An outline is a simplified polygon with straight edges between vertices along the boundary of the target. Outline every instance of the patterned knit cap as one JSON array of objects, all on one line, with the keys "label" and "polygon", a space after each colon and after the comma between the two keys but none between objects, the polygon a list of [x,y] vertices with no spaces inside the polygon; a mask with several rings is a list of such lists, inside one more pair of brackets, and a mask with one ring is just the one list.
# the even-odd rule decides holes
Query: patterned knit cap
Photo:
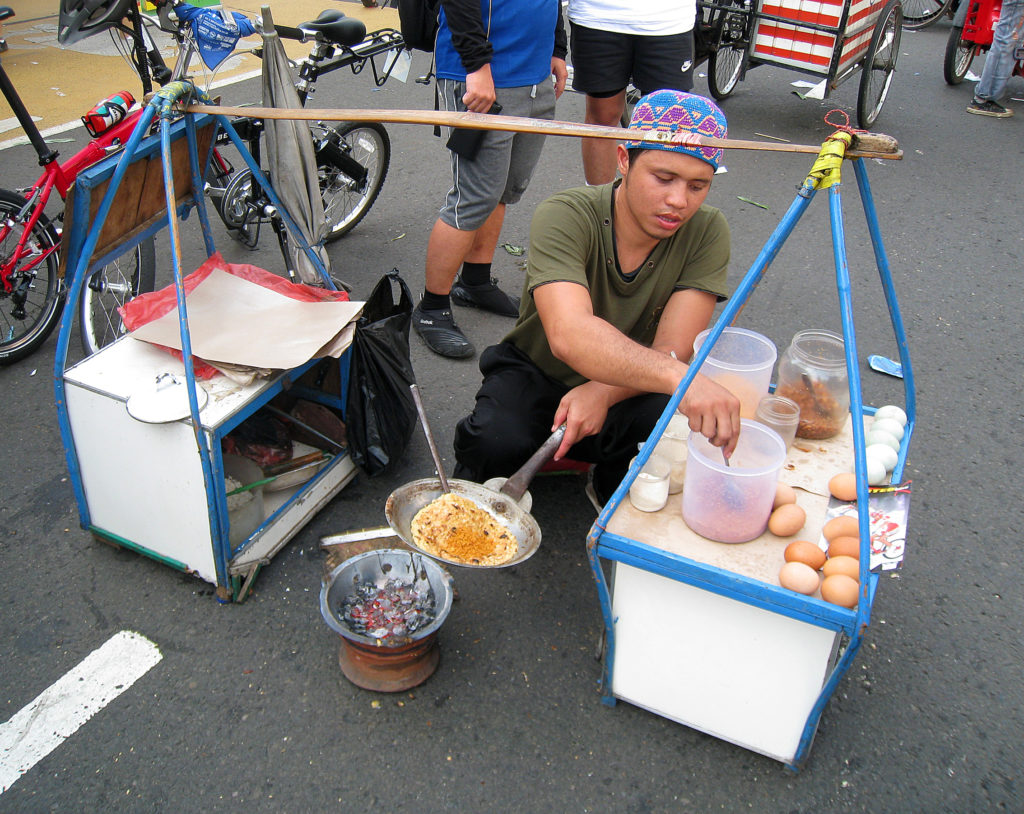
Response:
[{"label": "patterned knit cap", "polygon": [[[698,95],[675,90],[664,89],[655,91],[641,98],[635,105],[629,129],[640,131],[662,131],[670,133],[691,134],[723,139],[727,137],[727,121],[721,109],[709,99]],[[719,148],[667,141],[637,141],[624,142],[626,149],[640,148],[666,150],[691,155],[708,163],[717,171],[724,152]]]}]

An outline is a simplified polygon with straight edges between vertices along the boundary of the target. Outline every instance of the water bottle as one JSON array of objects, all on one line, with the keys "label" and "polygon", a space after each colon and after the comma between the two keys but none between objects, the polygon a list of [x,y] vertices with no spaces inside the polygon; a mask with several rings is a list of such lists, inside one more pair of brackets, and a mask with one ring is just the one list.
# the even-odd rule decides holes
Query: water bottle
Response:
[{"label": "water bottle", "polygon": [[111,127],[124,119],[135,102],[133,95],[127,91],[121,91],[110,96],[98,103],[82,117],[82,122],[91,136],[95,138],[105,132]]}]

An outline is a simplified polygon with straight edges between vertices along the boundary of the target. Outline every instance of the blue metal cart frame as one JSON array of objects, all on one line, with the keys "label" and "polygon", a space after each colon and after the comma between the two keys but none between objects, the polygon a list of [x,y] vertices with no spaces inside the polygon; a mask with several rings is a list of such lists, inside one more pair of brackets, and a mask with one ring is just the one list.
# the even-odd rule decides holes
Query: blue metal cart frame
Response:
[{"label": "blue metal cart frame", "polygon": [[[867,511],[859,515],[860,559],[860,597],[854,611],[714,567],[606,531],[607,525],[668,425],[691,382],[723,330],[732,323],[820,188],[828,189],[833,251],[849,381],[851,413],[855,417],[874,413],[863,403],[840,194],[840,169],[850,138],[849,132],[839,131],[823,145],[822,151],[790,207],[743,278],[709,334],[628,473],[595,522],[587,538],[587,550],[603,613],[605,638],[602,683],[604,704],[615,705],[616,699],[612,692],[612,672],[615,656],[615,633],[611,592],[600,560],[619,562],[797,620],[845,634],[846,644],[825,682],[805,724],[796,755],[788,767],[796,772],[805,762],[822,710],[855,658],[867,628],[878,582],[878,574],[869,570],[870,524]],[[894,484],[900,482],[915,421],[916,408],[912,366],[904,327],[863,158],[849,158],[853,165],[874,250],[874,254],[902,364],[908,423],[892,478]],[[868,505],[868,492],[863,421],[854,421],[853,430],[858,505]]]},{"label": "blue metal cart frame", "polygon": [[[169,233],[191,424],[204,480],[216,568],[218,598],[222,601],[243,599],[256,570],[251,571],[244,584],[228,571],[229,563],[249,542],[233,548],[228,538],[228,511],[223,489],[224,473],[219,448],[220,439],[243,419],[239,418],[218,428],[210,444],[202,426],[192,357],[181,262],[181,239],[178,222],[186,219],[194,208],[198,213],[207,257],[214,254],[215,248],[202,189],[206,166],[200,166],[197,131],[212,123],[224,130],[318,272],[327,288],[336,288],[313,246],[302,243],[296,224],[228,119],[224,115],[182,114],[181,109],[190,102],[211,103],[205,93],[186,80],[167,85],[153,95],[123,151],[80,173],[72,195],[71,225],[65,250],[71,282],[59,334],[54,369],[54,385],[59,424],[82,527],[116,544],[131,548],[182,570],[188,570],[185,564],[155,553],[92,524],[66,398],[65,375],[75,307],[90,273],[166,227]],[[166,208],[127,235],[124,241],[101,256],[93,257],[102,231],[128,169],[134,163],[160,155],[162,165]],[[174,165],[173,148],[185,138],[192,189],[186,194],[177,195]],[[289,383],[317,363],[315,359],[286,373]],[[256,409],[270,400],[278,391],[271,388],[250,406]],[[322,478],[345,457],[339,455],[320,471],[312,482]],[[96,212],[90,218],[94,192],[104,191]],[[340,399],[333,399],[332,406],[344,410],[344,387]],[[341,362],[343,379],[347,378],[347,354]],[[265,522],[271,521],[288,507],[287,503]],[[158,134],[151,136],[154,121],[158,122]]]}]

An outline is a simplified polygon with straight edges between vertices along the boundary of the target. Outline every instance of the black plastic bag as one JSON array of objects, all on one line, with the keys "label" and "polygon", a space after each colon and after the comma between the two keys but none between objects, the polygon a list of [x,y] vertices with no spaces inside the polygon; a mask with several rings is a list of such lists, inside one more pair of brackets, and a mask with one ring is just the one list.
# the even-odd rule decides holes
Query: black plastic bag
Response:
[{"label": "black plastic bag", "polygon": [[[351,349],[346,421],[349,449],[355,463],[370,477],[387,472],[401,457],[417,424],[418,415],[409,385],[416,383],[410,357],[409,336],[413,306],[411,292],[396,268],[382,277],[373,290],[357,323]],[[395,301],[394,284],[399,286],[399,300]]]}]

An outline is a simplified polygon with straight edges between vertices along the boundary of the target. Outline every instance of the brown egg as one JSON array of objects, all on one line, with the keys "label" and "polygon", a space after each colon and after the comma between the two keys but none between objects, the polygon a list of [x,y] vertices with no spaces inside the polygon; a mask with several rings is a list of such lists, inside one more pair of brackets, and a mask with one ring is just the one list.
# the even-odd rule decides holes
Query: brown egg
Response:
[{"label": "brown egg", "polygon": [[781,537],[788,537],[794,535],[803,527],[806,520],[806,513],[801,507],[795,504],[785,504],[774,510],[768,519],[768,528],[771,533]]},{"label": "brown egg", "polygon": [[788,545],[785,550],[784,555],[786,562],[800,562],[805,564],[816,570],[820,569],[825,562],[826,558],[825,553],[818,546],[811,542],[804,540],[795,540]]},{"label": "brown egg", "polygon": [[806,595],[810,595],[816,592],[819,586],[819,577],[817,572],[806,564],[798,562],[787,562],[781,568],[779,574],[779,583],[782,587]]},{"label": "brown egg", "polygon": [[847,556],[859,560],[860,548],[860,541],[858,537],[848,536],[837,536],[828,544],[828,557]]},{"label": "brown egg", "polygon": [[856,607],[858,601],[859,583],[855,580],[843,574],[834,574],[825,578],[821,585],[821,595],[824,600],[843,607],[852,608]]},{"label": "brown egg", "polygon": [[828,559],[824,564],[822,569],[825,576],[831,576],[835,574],[843,574],[850,577],[855,580],[859,580],[859,561],[855,558],[848,556],[835,556]]},{"label": "brown egg", "polygon": [[848,502],[857,500],[856,487],[856,477],[854,473],[847,472],[836,475],[830,479],[828,486],[831,494],[839,500]]},{"label": "brown egg", "polygon": [[773,504],[773,509],[777,509],[780,505],[791,504],[796,502],[796,493],[794,489],[786,483],[779,482],[776,488],[776,492]]},{"label": "brown egg", "polygon": [[830,541],[841,536],[848,536],[859,537],[859,522],[857,516],[848,514],[838,516],[831,519],[824,524],[822,532],[826,539]]}]

